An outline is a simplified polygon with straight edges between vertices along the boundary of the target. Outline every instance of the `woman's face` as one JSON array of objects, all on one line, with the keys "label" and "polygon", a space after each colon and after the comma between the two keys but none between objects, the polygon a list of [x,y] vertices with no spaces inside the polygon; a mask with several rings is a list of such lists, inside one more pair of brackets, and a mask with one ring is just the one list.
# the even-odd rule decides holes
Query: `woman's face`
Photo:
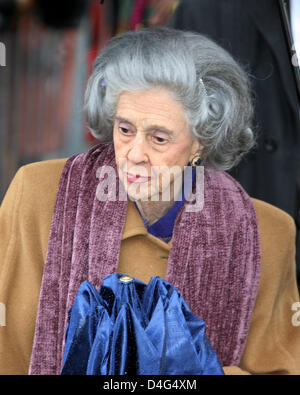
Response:
[{"label": "woman's face", "polygon": [[152,89],[133,93],[123,92],[119,97],[114,124],[113,137],[116,160],[119,176],[130,198],[137,200],[159,200],[163,192],[171,188],[171,192],[175,194],[174,180],[181,178],[184,167],[202,148],[198,142],[192,137],[185,119],[184,110],[181,104],[170,96],[166,89]]}]

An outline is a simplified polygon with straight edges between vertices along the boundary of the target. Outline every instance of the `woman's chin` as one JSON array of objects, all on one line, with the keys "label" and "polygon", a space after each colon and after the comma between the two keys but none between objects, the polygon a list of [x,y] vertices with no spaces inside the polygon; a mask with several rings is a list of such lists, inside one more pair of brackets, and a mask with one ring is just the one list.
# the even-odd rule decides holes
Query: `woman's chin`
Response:
[{"label": "woman's chin", "polygon": [[133,192],[129,187],[129,190],[127,190],[127,194],[130,199],[130,200],[135,201],[152,201],[153,199],[151,195],[151,194],[148,193],[148,191],[141,191],[137,192],[135,191]]}]

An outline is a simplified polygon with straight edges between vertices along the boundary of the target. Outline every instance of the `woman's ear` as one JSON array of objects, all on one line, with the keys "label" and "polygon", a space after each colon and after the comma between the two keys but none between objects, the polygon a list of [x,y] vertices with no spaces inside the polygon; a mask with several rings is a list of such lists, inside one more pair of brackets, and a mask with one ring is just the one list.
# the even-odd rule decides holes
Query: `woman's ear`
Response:
[{"label": "woman's ear", "polygon": [[194,158],[196,157],[194,156],[199,156],[201,159],[201,154],[204,148],[204,146],[200,143],[198,139],[194,139],[193,143],[192,144],[191,152],[190,161]]}]

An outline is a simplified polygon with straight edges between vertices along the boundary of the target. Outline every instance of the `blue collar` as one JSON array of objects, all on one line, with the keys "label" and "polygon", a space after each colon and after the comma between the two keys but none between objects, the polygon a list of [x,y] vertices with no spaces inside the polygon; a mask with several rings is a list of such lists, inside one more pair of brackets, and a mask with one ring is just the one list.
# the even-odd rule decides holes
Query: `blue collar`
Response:
[{"label": "blue collar", "polygon": [[175,202],[174,204],[166,214],[157,221],[150,225],[148,220],[143,217],[136,203],[134,203],[141,217],[148,232],[149,233],[167,243],[171,240],[175,221],[176,217],[184,202],[186,197],[190,192],[195,181],[196,175],[196,168],[192,166],[192,174],[189,172],[185,172],[184,176],[185,182],[183,185],[181,195],[181,199]]}]

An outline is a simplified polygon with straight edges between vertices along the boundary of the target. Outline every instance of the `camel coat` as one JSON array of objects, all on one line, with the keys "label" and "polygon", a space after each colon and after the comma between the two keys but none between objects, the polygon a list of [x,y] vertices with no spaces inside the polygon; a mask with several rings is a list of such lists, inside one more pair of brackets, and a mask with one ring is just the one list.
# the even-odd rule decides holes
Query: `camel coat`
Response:
[{"label": "camel coat", "polygon": [[[39,294],[47,248],[52,216],[60,177],[66,158],[30,164],[20,168],[10,186],[0,208],[0,346],[0,374],[27,374],[32,347]],[[283,211],[259,200],[252,199],[256,210],[260,230],[262,254],[262,269],[257,297],[244,353],[239,367],[224,367],[225,374],[300,374],[300,320],[299,295],[296,283],[295,254],[295,225],[293,219]],[[147,283],[153,274],[165,278],[167,263],[171,242],[167,244],[147,233],[143,223],[134,205],[129,203],[122,239],[118,272],[133,276]]]}]

